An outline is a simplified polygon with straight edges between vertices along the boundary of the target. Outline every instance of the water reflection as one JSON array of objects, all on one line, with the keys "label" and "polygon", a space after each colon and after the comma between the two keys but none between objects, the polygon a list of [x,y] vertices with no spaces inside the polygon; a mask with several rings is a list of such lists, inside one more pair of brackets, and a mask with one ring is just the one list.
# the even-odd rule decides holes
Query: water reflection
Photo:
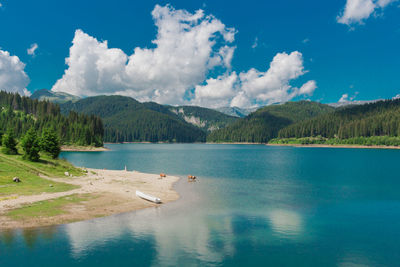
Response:
[{"label": "water reflection", "polygon": [[275,239],[267,238],[275,235],[293,240],[300,239],[304,230],[304,223],[300,215],[292,211],[284,210],[272,210],[267,217],[253,217],[232,215],[212,216],[203,213],[186,216],[174,214],[172,206],[167,208],[153,208],[131,213],[85,222],[69,224],[64,227],[68,236],[72,255],[75,259],[84,258],[90,254],[90,250],[95,250],[117,240],[127,238],[138,241],[151,239],[154,243],[155,255],[155,262],[168,265],[179,265],[179,255],[185,254],[187,258],[197,259],[204,263],[215,264],[221,262],[226,258],[232,258],[237,251],[236,246],[241,242],[242,238],[254,237],[253,244],[259,244],[260,242],[274,244]]},{"label": "water reflection", "polygon": [[58,231],[59,226],[50,226],[46,227],[33,228],[13,229],[4,229],[0,231],[0,243],[10,247],[14,244],[19,243],[21,239],[27,248],[34,249],[37,243],[44,241],[51,241],[56,238],[56,234]]},{"label": "water reflection", "polygon": [[27,228],[22,230],[22,235],[28,248],[33,249],[37,240],[39,236],[39,231],[37,231],[34,229]]},{"label": "water reflection", "polygon": [[104,246],[116,240],[128,237],[132,240],[145,240],[152,239],[155,245],[156,255],[155,262],[171,265],[177,265],[181,259],[176,256],[183,253],[203,262],[215,263],[220,262],[223,258],[234,254],[234,247],[232,242],[234,234],[230,217],[208,216],[204,207],[200,207],[198,202],[201,201],[193,186],[185,184],[182,180],[181,186],[185,187],[180,201],[172,203],[156,208],[151,208],[130,213],[107,217],[90,221],[74,223],[66,225],[64,230],[68,237],[71,248],[71,255],[75,258],[82,258],[89,254],[91,250]]},{"label": "water reflection", "polygon": [[235,186],[228,187],[225,184],[225,192],[216,194],[212,190],[202,191],[206,188],[210,188],[209,181],[205,180],[195,186],[187,183],[182,179],[176,187],[182,197],[179,201],[154,208],[83,222],[74,223],[66,225],[64,230],[68,237],[71,249],[71,256],[76,259],[85,258],[94,250],[104,247],[118,240],[129,239],[134,243],[141,241],[150,240],[153,245],[150,249],[155,249],[155,262],[167,265],[182,265],[182,260],[178,255],[185,255],[184,259],[195,259],[201,263],[216,264],[227,258],[233,258],[238,251],[237,247],[245,240],[254,246],[265,244],[273,245],[277,239],[285,238],[298,242],[304,237],[305,223],[300,213],[293,210],[278,208],[267,209],[266,213],[258,209],[245,209],[229,206],[237,203],[227,201],[230,190],[238,190]]},{"label": "water reflection", "polygon": [[341,258],[339,258],[337,265],[339,267],[364,267],[377,266],[377,264],[372,262],[364,255],[347,254]]},{"label": "water reflection", "polygon": [[276,209],[269,212],[268,217],[272,229],[275,233],[279,234],[280,237],[285,238],[290,238],[295,239],[299,237],[303,234],[304,228],[304,223],[300,213],[290,210]]},{"label": "water reflection", "polygon": [[11,229],[6,229],[1,231],[0,232],[0,238],[1,242],[9,247],[15,242],[16,236],[16,231]]}]

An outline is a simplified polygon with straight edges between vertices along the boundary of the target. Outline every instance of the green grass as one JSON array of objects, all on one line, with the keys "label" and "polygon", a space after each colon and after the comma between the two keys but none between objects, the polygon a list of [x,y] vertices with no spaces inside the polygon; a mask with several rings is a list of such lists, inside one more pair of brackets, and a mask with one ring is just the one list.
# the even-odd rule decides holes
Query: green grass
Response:
[{"label": "green grass", "polygon": [[32,204],[26,205],[20,208],[9,211],[6,215],[14,220],[23,220],[31,218],[44,217],[50,217],[60,215],[65,213],[64,208],[68,205],[73,203],[77,203],[91,199],[93,197],[88,194],[75,194],[71,195],[54,199],[37,202]]},{"label": "green grass", "polygon": [[[44,192],[58,192],[71,190],[79,187],[64,183],[50,181],[39,177],[38,173],[50,177],[65,177],[64,173],[68,172],[75,176],[80,176],[84,174],[82,170],[74,167],[72,164],[64,160],[55,160],[45,155],[41,155],[41,158],[39,162],[32,162],[22,159],[22,155],[6,155],[0,152],[0,196],[5,196],[14,194],[21,195],[29,195],[38,194]],[[21,179],[22,183],[16,183],[12,181],[13,177],[18,177]],[[52,187],[49,186],[51,183]]]}]

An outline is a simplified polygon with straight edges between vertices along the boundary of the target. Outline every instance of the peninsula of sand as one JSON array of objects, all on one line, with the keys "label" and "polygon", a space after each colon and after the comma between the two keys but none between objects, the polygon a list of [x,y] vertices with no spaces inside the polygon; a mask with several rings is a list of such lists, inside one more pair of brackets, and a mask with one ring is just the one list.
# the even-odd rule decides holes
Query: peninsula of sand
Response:
[{"label": "peninsula of sand", "polygon": [[[173,190],[173,184],[180,178],[172,176],[167,176],[160,179],[160,175],[143,173],[135,171],[124,171],[92,169],[87,169],[87,174],[79,177],[65,177],[57,178],[41,177],[48,180],[50,185],[53,182],[60,182],[75,185],[76,189],[62,192],[50,193],[43,193],[35,195],[22,195],[0,200],[0,229],[35,227],[41,226],[61,224],[71,222],[84,220],[151,207],[159,205],[142,199],[135,195],[136,190],[161,198],[162,204],[179,199],[179,196],[177,192]],[[32,205],[54,199],[67,198],[73,198],[79,195],[83,201],[71,202],[63,208],[62,213],[49,216],[37,216],[22,220],[15,220],[5,215],[8,211],[16,209],[23,206]]]},{"label": "peninsula of sand", "polygon": [[104,147],[83,146],[69,146],[65,145],[61,147],[61,151],[68,152],[96,152],[109,151],[109,149]]}]

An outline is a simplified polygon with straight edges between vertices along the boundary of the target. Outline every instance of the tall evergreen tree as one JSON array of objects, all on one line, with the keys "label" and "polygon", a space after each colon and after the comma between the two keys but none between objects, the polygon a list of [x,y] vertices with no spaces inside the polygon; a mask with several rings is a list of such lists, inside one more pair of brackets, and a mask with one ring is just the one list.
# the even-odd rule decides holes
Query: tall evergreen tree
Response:
[{"label": "tall evergreen tree", "polygon": [[32,128],[30,128],[22,139],[21,141],[21,145],[24,151],[24,153],[23,157],[31,161],[38,161],[40,157],[39,153],[40,151],[40,147],[39,142],[36,131]]},{"label": "tall evergreen tree", "polygon": [[60,153],[61,149],[61,147],[59,139],[55,131],[51,129],[47,128],[43,130],[42,135],[40,142],[40,146],[42,151],[49,153],[54,159],[58,157]]},{"label": "tall evergreen tree", "polygon": [[6,134],[3,135],[2,140],[2,144],[3,148],[2,149],[3,153],[11,155],[12,154],[17,154],[17,149],[16,147],[17,143],[15,139],[14,132],[12,129],[13,128],[9,128],[6,133]]}]

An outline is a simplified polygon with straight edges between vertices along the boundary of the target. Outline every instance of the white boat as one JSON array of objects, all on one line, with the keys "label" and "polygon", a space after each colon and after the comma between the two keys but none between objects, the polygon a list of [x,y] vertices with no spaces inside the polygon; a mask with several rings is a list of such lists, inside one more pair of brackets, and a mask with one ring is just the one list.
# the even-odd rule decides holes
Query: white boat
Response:
[{"label": "white boat", "polygon": [[136,190],[136,196],[137,196],[143,199],[156,203],[161,203],[161,199],[151,195],[146,194],[140,191]]}]

